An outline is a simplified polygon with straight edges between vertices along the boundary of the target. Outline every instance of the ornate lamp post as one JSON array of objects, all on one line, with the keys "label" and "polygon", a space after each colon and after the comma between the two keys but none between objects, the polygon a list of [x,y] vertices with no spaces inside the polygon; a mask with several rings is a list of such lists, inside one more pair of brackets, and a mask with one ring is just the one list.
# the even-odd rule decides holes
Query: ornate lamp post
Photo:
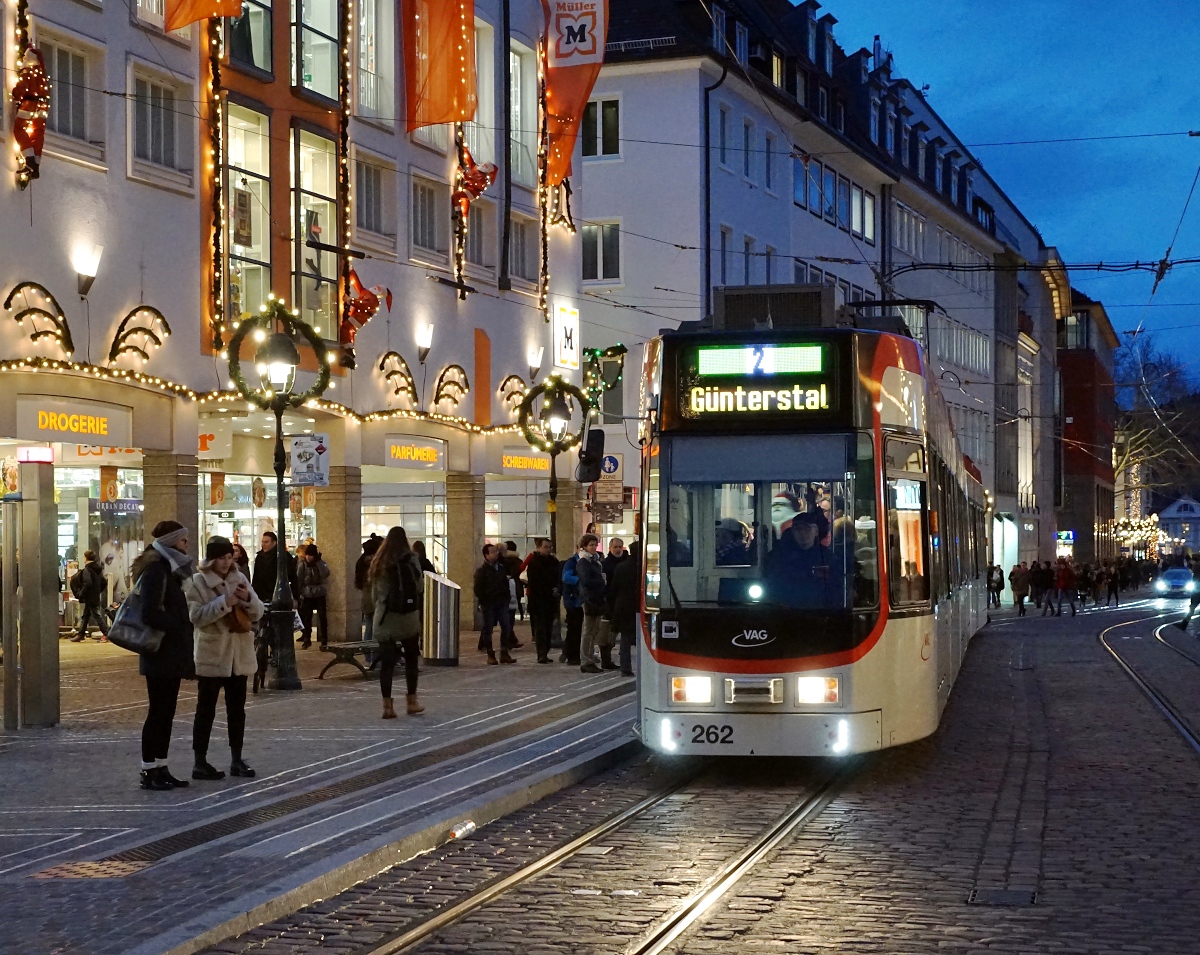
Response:
[{"label": "ornate lamp post", "polygon": [[[261,315],[241,322],[229,342],[229,374],[239,393],[251,404],[274,413],[276,420],[274,466],[276,478],[278,540],[277,582],[270,610],[275,642],[275,672],[269,683],[270,688],[285,690],[301,689],[301,685],[296,666],[293,637],[293,598],[288,577],[284,492],[284,475],[287,463],[283,442],[283,413],[323,394],[330,382],[330,367],[323,343],[312,327],[298,318],[298,311],[289,311],[282,301],[270,295]],[[294,341],[299,334],[312,345],[319,364],[317,379],[309,389],[299,394],[293,392],[296,370],[301,360]],[[240,349],[248,333],[260,344],[254,358],[260,381],[260,388],[251,389],[240,371]]]},{"label": "ornate lamp post", "polygon": [[[551,517],[551,538],[553,545],[557,547],[557,495],[558,487],[556,461],[558,455],[578,445],[582,440],[590,406],[586,395],[576,386],[556,375],[552,375],[528,391],[518,408],[518,425],[530,446],[549,454],[551,461],[549,499],[548,509]],[[581,420],[577,430],[571,430],[571,421],[576,403],[580,411]]]}]

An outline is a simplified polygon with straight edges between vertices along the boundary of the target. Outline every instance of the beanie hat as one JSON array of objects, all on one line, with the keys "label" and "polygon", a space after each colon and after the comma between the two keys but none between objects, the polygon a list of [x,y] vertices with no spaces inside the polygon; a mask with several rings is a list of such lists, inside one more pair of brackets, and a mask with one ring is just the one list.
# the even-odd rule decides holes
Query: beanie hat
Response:
[{"label": "beanie hat", "polygon": [[227,538],[219,536],[215,536],[210,538],[207,544],[205,556],[207,561],[211,561],[226,555],[234,554],[233,545]]}]

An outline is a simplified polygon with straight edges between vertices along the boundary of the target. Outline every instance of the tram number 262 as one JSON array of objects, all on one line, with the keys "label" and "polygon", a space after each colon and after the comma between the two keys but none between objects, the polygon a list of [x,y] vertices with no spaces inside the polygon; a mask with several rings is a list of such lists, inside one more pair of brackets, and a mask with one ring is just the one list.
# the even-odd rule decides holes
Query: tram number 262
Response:
[{"label": "tram number 262", "polygon": [[692,728],[693,735],[691,742],[695,744],[705,743],[712,744],[732,744],[733,727],[729,725],[701,724],[694,724]]}]

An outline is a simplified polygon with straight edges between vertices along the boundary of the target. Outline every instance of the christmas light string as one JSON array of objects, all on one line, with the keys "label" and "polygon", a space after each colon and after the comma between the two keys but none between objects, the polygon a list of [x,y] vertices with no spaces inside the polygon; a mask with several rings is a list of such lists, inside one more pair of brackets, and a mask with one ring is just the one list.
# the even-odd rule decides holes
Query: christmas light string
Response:
[{"label": "christmas light string", "polygon": [[469,379],[464,368],[457,364],[452,364],[444,368],[435,381],[435,387],[431,406],[437,408],[444,402],[450,404],[452,408],[457,408],[462,400],[470,391]]},{"label": "christmas light string", "polygon": [[[342,105],[339,114],[337,200],[340,205],[343,219],[342,239],[339,245],[342,251],[339,264],[339,281],[334,328],[340,331],[345,315],[346,302],[350,294],[351,246],[353,228],[350,189],[349,146],[349,131],[351,116],[351,39],[354,34],[354,1],[342,0],[343,26],[342,54],[339,66],[339,91]],[[351,347],[349,367],[353,367],[353,351]]]},{"label": "christmas light string", "polygon": [[[157,309],[151,306],[140,305],[128,313],[119,325],[110,348],[108,360],[111,366],[124,355],[135,355],[145,362],[150,360],[149,348],[158,349],[171,334],[171,329],[164,315]],[[147,324],[129,324],[140,319],[147,319]],[[142,340],[140,344],[133,342],[135,336],[141,336]]]},{"label": "christmas light string", "polygon": [[[584,390],[587,396],[590,412],[594,416],[599,414],[601,398],[603,394],[618,387],[622,383],[624,359],[628,349],[621,343],[604,349],[594,348],[583,348],[583,358]],[[618,360],[620,369],[614,382],[608,382],[603,375],[603,362]]]},{"label": "christmas light string", "polygon": [[453,259],[455,282],[459,285],[458,294],[460,300],[466,300],[467,293],[464,287],[465,255],[469,216],[466,212],[467,204],[460,205],[454,201],[454,196],[464,195],[464,171],[466,164],[465,128],[463,123],[454,123],[456,163],[454,174],[451,207],[451,216],[454,240]]},{"label": "christmas light string", "polygon": [[[31,281],[23,281],[15,285],[3,302],[4,310],[13,313],[14,320],[23,328],[26,318],[30,320],[31,330],[28,336],[33,343],[48,339],[57,343],[68,360],[73,356],[74,346],[68,322],[61,306],[45,286]],[[43,301],[42,305],[29,305],[29,292],[35,292]],[[25,307],[14,312],[14,299],[21,294]],[[38,320],[49,322],[50,328],[38,328]]]},{"label": "christmas light string", "polygon": [[537,62],[538,66],[538,140],[537,165],[540,263],[538,285],[538,307],[545,323],[550,323],[548,296],[549,292],[549,221],[550,220],[548,178],[549,137],[546,95],[547,51],[546,39],[542,38],[538,44]]},{"label": "christmas light string", "polygon": [[223,181],[225,174],[223,104],[220,86],[220,33],[217,18],[209,18],[208,23],[209,64],[208,103],[210,113],[209,170],[211,174],[211,217],[212,265],[213,273],[211,289],[212,314],[210,322],[211,346],[214,352],[222,353],[227,326],[224,310],[224,235],[226,228]]}]

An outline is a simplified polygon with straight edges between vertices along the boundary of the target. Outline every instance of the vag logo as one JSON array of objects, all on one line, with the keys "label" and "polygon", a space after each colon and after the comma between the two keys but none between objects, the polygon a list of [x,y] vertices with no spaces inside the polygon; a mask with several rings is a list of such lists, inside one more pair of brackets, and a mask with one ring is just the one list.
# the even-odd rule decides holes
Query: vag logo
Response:
[{"label": "vag logo", "polygon": [[743,648],[748,648],[764,646],[773,642],[774,638],[770,636],[767,630],[763,629],[745,629],[739,634],[733,637],[731,642],[733,646]]}]

